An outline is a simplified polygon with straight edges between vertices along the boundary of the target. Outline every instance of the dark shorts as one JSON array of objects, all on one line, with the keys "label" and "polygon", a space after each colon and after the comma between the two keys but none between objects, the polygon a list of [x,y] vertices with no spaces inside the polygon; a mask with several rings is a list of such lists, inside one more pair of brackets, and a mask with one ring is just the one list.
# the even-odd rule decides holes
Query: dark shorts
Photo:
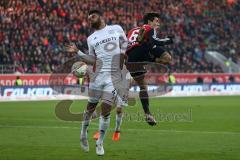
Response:
[{"label": "dark shorts", "polygon": [[146,65],[150,62],[155,62],[155,59],[160,57],[165,51],[160,47],[156,46],[156,47],[151,49],[146,45],[141,45],[143,46],[138,46],[133,48],[129,51],[127,53],[128,57],[126,63],[127,68],[129,71],[132,77],[144,76],[144,75],[147,71],[146,72],[145,65]]}]

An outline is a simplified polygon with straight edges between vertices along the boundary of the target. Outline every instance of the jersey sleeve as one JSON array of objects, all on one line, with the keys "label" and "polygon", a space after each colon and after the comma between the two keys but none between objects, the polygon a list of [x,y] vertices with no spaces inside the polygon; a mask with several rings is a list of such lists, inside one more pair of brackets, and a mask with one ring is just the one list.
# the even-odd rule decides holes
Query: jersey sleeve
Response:
[{"label": "jersey sleeve", "polygon": [[121,26],[118,25],[116,26],[118,26],[117,29],[118,33],[120,34],[119,38],[120,48],[120,52],[121,54],[125,54],[125,53],[127,49],[128,44],[128,40],[126,36],[124,31]]},{"label": "jersey sleeve", "polygon": [[94,49],[90,42],[89,38],[88,37],[87,42],[88,46],[89,54],[86,54],[84,53],[80,50],[79,49],[77,53],[78,55],[82,61],[88,64],[95,64],[95,54]]},{"label": "jersey sleeve", "polygon": [[88,48],[89,55],[95,56],[94,52],[95,54],[94,49],[95,48],[91,45],[91,41],[89,36],[87,40]]},{"label": "jersey sleeve", "polygon": [[167,37],[167,38],[162,39],[158,38],[156,33],[155,29],[151,29],[149,32],[149,37],[150,43],[155,44],[153,45],[161,46],[168,45],[173,43],[173,40],[172,39]]}]

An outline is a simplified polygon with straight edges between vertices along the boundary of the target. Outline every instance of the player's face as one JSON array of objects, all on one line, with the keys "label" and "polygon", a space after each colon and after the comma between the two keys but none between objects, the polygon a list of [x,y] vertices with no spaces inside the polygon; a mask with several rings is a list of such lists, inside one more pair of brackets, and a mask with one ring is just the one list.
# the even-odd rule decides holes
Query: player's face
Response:
[{"label": "player's face", "polygon": [[90,15],[89,15],[88,19],[91,24],[92,27],[97,29],[98,28],[100,27],[101,23],[101,19],[99,15],[94,13]]},{"label": "player's face", "polygon": [[156,17],[152,20],[154,21],[151,21],[150,25],[154,28],[158,28],[160,25],[160,23],[159,18]]}]

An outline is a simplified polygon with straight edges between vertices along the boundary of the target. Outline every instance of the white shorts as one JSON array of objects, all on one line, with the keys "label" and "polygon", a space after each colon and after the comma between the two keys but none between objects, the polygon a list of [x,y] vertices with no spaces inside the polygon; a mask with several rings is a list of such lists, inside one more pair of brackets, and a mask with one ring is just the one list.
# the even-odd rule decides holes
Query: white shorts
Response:
[{"label": "white shorts", "polygon": [[117,89],[115,86],[115,84],[119,83],[121,80],[121,73],[119,72],[101,72],[95,74],[94,78],[91,78],[91,80],[89,84],[89,90],[88,95],[89,93],[89,97],[88,101],[91,103],[97,103],[101,98],[101,100],[111,104],[115,103],[117,96]]}]

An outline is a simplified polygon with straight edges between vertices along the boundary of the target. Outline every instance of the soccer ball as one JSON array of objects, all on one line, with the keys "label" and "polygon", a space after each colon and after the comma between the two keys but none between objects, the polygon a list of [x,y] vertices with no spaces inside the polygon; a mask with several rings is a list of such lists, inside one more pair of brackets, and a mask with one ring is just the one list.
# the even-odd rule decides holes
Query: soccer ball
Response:
[{"label": "soccer ball", "polygon": [[87,71],[88,67],[86,63],[82,62],[77,62],[73,64],[72,67],[71,72],[72,70],[73,75],[75,75],[77,77],[81,77],[85,75]]}]

